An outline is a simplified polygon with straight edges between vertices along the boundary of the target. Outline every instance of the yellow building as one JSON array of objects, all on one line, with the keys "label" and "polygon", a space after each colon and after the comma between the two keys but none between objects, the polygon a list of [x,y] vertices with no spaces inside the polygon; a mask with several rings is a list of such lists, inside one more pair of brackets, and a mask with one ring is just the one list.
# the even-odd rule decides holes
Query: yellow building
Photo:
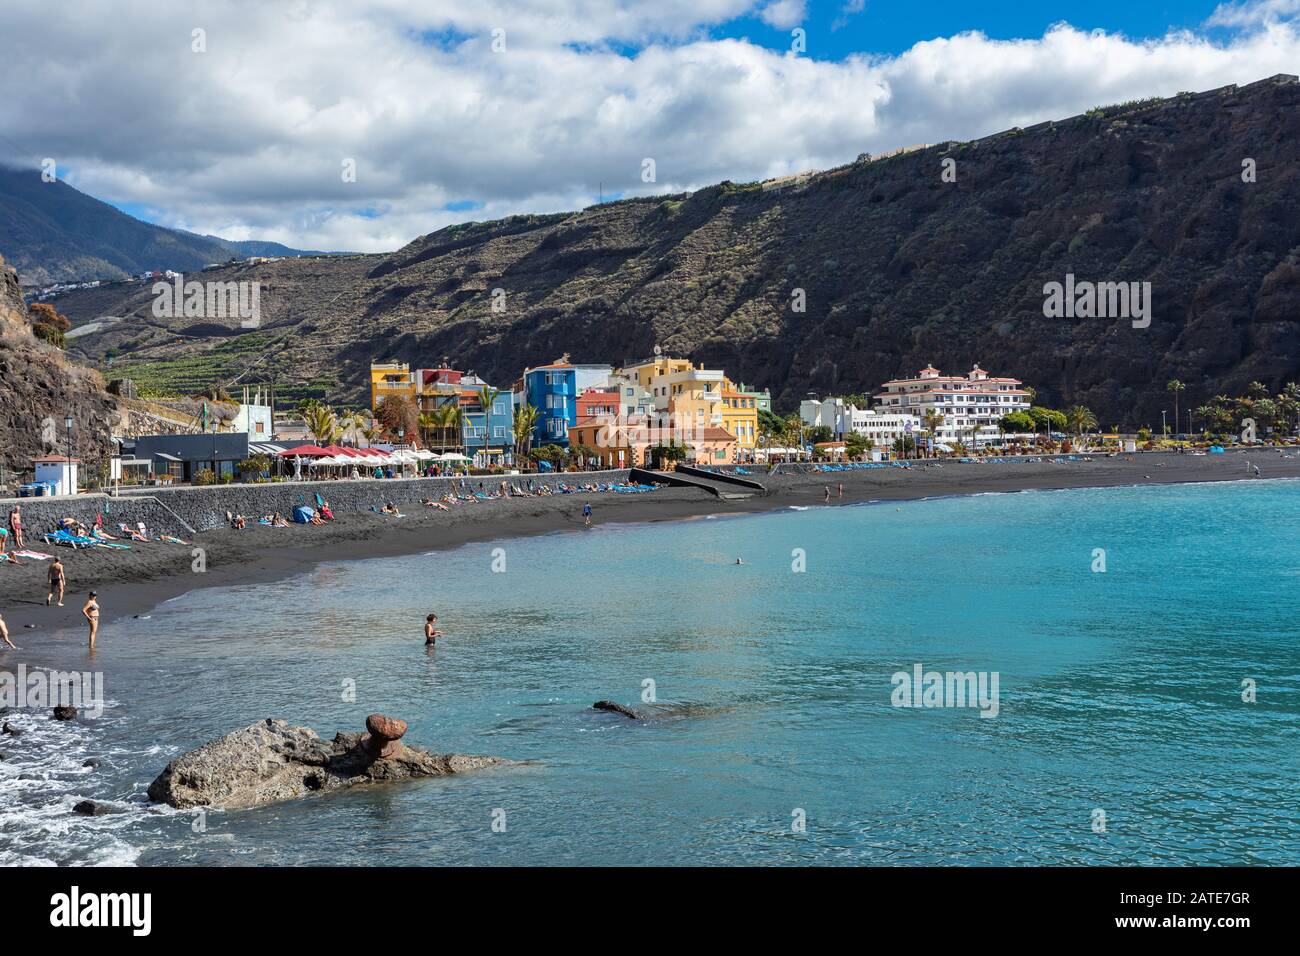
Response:
[{"label": "yellow building", "polygon": [[742,391],[724,376],[723,382],[721,411],[723,428],[736,438],[737,460],[752,461],[754,451],[757,445],[758,425],[758,399],[755,393]]},{"label": "yellow building", "polygon": [[377,409],[383,398],[392,395],[408,398],[414,401],[417,392],[416,377],[407,363],[371,363],[371,410]]},{"label": "yellow building", "polygon": [[756,393],[741,390],[720,370],[705,369],[686,359],[659,356],[622,369],[622,374],[635,381],[649,393],[660,416],[666,415],[687,444],[700,444],[706,432],[711,436],[708,457],[715,460],[720,438],[719,429],[735,439],[728,452],[728,460],[751,460],[757,444],[759,399]]}]

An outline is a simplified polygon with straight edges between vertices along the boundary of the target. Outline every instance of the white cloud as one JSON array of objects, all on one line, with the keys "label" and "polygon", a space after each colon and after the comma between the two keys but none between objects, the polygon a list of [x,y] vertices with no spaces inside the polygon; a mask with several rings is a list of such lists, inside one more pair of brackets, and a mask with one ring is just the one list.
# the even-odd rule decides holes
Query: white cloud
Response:
[{"label": "white cloud", "polygon": [[1279,22],[1300,14],[1300,0],[1244,0],[1244,2],[1225,3],[1218,6],[1206,21],[1208,25],[1235,28],[1246,27]]},{"label": "white cloud", "polygon": [[789,29],[800,24],[806,16],[806,3],[802,0],[772,0],[759,11],[759,16],[762,21],[777,29]]},{"label": "white cloud", "polygon": [[[826,167],[901,145],[972,137],[1124,100],[1250,81],[1300,66],[1300,35],[1293,24],[1277,17],[1218,43],[1185,31],[1145,42],[1058,25],[1039,38],[998,42],[974,32],[920,43],[896,57],[821,61],[701,34],[708,25],[757,8],[750,0],[662,0],[656,4],[571,0],[408,4],[390,0],[277,4],[210,0],[182,13],[125,0],[108,17],[92,0],[66,0],[58,18],[33,5],[0,1],[1,151],[34,164],[47,155],[76,172],[70,182],[93,195],[164,209],[166,224],[228,236],[273,239],[306,248],[386,251],[451,222],[583,207],[603,193],[665,192]],[[658,182],[648,187],[639,178],[644,157],[655,158]],[[206,28],[208,53],[190,52],[190,30]],[[490,32],[506,29],[506,53],[492,53]],[[356,159],[357,182],[342,182],[341,162]],[[467,200],[485,204],[467,212],[443,208]],[[649,45],[628,56],[613,44]]]}]

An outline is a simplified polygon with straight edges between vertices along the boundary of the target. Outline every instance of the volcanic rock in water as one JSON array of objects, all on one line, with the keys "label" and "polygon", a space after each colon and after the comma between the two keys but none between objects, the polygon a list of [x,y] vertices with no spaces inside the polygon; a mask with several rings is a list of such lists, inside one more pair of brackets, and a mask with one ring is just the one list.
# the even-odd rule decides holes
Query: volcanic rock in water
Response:
[{"label": "volcanic rock in water", "polygon": [[291,726],[283,720],[268,719],[232,732],[170,762],[148,789],[149,799],[182,809],[204,806],[225,809],[243,809],[374,782],[454,774],[510,762],[497,757],[431,753],[396,741],[408,729],[405,721],[372,714],[367,721],[368,734],[338,732],[330,743],[322,739],[310,728]]},{"label": "volcanic rock in water", "polygon": [[6,721],[1,728],[0,726],[0,732],[16,737],[21,736],[24,732],[23,730],[12,727],[13,726]]},{"label": "volcanic rock in water", "polygon": [[593,709],[618,713],[633,720],[640,720],[641,718],[636,712],[618,703],[607,700],[601,700],[592,705]]},{"label": "volcanic rock in water", "polygon": [[80,815],[93,816],[97,816],[106,815],[114,811],[109,805],[90,800],[84,800],[73,806],[73,812]]},{"label": "volcanic rock in water", "polygon": [[78,713],[76,707],[65,705],[53,707],[53,715],[56,720],[64,721],[76,719]]},{"label": "volcanic rock in water", "polygon": [[82,767],[85,768],[97,769],[101,766],[101,762],[99,758],[89,758],[83,762]]}]

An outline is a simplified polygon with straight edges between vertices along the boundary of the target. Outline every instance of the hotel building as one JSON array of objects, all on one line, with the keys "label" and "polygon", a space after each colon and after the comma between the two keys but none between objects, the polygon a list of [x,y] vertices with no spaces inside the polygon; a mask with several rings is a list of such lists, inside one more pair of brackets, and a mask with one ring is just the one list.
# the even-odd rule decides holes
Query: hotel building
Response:
[{"label": "hotel building", "polygon": [[997,425],[1001,418],[1014,411],[1026,411],[1030,406],[1029,394],[1017,379],[992,377],[977,364],[964,376],[957,375],[945,376],[932,366],[922,369],[916,378],[887,381],[874,397],[878,414],[900,414],[914,416],[928,432],[932,423],[935,439],[940,443],[960,442],[977,448],[999,443],[1001,438]]}]

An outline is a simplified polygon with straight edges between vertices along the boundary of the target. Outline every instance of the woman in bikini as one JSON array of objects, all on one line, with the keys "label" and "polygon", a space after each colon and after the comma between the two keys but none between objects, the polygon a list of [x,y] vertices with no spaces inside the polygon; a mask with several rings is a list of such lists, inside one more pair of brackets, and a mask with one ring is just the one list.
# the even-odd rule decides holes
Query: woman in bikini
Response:
[{"label": "woman in bikini", "polygon": [[92,650],[95,646],[100,614],[100,609],[97,600],[97,592],[91,591],[82,612],[88,622],[89,628],[89,646]]}]

